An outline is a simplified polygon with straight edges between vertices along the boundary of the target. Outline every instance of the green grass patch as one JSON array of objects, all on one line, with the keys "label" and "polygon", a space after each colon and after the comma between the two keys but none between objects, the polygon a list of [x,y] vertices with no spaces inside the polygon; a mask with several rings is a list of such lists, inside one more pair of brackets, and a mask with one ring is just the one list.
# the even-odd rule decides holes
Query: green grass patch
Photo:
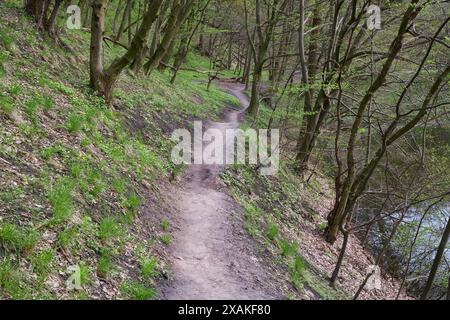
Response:
[{"label": "green grass patch", "polygon": [[160,274],[159,270],[158,261],[155,257],[150,257],[152,258],[143,258],[141,261],[141,274],[144,279],[149,280],[158,277]]},{"label": "green grass patch", "polygon": [[74,201],[72,195],[73,190],[75,185],[73,180],[69,177],[61,177],[55,184],[48,194],[48,198],[53,208],[53,216],[50,221],[50,224],[54,225],[58,225],[64,222],[66,222],[72,217],[75,207]]},{"label": "green grass patch", "polygon": [[267,230],[267,237],[272,241],[276,240],[279,234],[279,229],[278,225],[274,224],[275,223],[270,223]]},{"label": "green grass patch", "polygon": [[2,258],[4,259],[0,259],[0,297],[4,295],[11,298],[15,300],[31,299],[31,290],[28,286],[24,284],[21,278],[20,272],[17,265],[7,258]]},{"label": "green grass patch", "polygon": [[172,236],[169,234],[163,234],[160,236],[160,240],[163,244],[167,245],[170,245],[172,242]]},{"label": "green grass patch", "polygon": [[99,226],[99,238],[104,241],[107,241],[112,240],[118,237],[122,234],[122,231],[121,227],[117,221],[114,217],[105,217],[101,222]]},{"label": "green grass patch", "polygon": [[170,221],[166,218],[164,218],[161,223],[161,224],[163,231],[168,232],[170,227]]},{"label": "green grass patch", "polygon": [[155,299],[157,296],[156,290],[153,288],[140,283],[136,281],[128,281],[124,283],[123,283],[121,287],[121,291],[125,298],[132,300],[148,300]]},{"label": "green grass patch", "polygon": [[34,253],[31,257],[30,260],[34,270],[39,276],[39,280],[42,281],[46,279],[51,270],[52,264],[54,260],[56,255],[56,251],[53,249],[46,249],[39,252]]},{"label": "green grass patch", "polygon": [[114,263],[114,255],[112,249],[108,248],[102,248],[100,254],[99,261],[98,259],[97,271],[98,275],[105,278],[112,273],[116,269]]},{"label": "green grass patch", "polygon": [[38,232],[31,228],[27,227],[23,227],[13,224],[9,223],[0,224],[0,244],[6,251],[15,252],[19,254],[25,254],[29,252],[33,249],[37,242],[39,238]]}]

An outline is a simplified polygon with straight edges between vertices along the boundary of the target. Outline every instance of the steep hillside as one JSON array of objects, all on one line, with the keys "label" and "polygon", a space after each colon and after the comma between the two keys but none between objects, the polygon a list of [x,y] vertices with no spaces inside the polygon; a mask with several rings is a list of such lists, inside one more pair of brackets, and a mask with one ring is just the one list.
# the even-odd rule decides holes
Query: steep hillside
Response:
[{"label": "steep hillside", "polygon": [[[173,179],[183,169],[173,165],[169,160],[172,144],[170,137],[173,128],[188,125],[189,120],[200,117],[218,117],[224,106],[234,98],[213,86],[207,93],[202,76],[189,72],[180,73],[176,86],[168,83],[170,74],[155,72],[151,78],[141,78],[127,72],[123,74],[112,105],[108,106],[87,87],[88,80],[89,34],[83,31],[68,32],[62,37],[72,51],[64,50],[51,39],[43,36],[20,8],[3,3],[0,6],[0,34],[1,40],[0,67],[0,258],[0,298],[103,298],[110,299],[121,298],[144,299],[157,297],[157,284],[168,272],[165,250],[171,239],[167,208],[161,200],[160,185]],[[82,290],[68,291],[65,282],[73,272],[70,267],[80,267]],[[193,55],[189,57],[193,67],[200,68],[206,64],[198,57]],[[110,48],[107,58],[114,56],[120,48]]]}]

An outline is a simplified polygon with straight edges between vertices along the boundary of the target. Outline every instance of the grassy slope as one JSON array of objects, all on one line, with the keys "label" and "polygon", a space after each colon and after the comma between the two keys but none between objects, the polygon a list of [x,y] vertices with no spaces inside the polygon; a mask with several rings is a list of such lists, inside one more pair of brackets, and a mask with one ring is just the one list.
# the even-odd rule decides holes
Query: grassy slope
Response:
[{"label": "grassy slope", "polygon": [[[0,35],[2,40],[0,59],[0,298],[127,298],[144,299],[157,297],[157,280],[167,273],[164,255],[165,247],[170,241],[170,222],[165,217],[168,209],[159,204],[159,186],[182,170],[174,166],[168,161],[172,144],[169,138],[173,127],[186,127],[192,118],[218,117],[225,103],[234,102],[233,98],[214,87],[207,94],[204,84],[192,80],[205,80],[202,75],[181,71],[175,85],[168,84],[170,74],[156,72],[149,78],[137,77],[125,71],[115,92],[114,106],[106,106],[103,100],[92,94],[87,86],[89,34],[81,31],[66,33],[62,39],[74,49],[74,54],[64,51],[38,32],[20,8],[21,2],[15,4],[0,4]],[[82,290],[68,291],[64,282],[70,275],[68,268],[74,265],[80,266]],[[208,67],[207,62],[192,54],[188,64],[199,69]],[[120,49],[113,47],[107,49],[106,61],[119,54]]]}]

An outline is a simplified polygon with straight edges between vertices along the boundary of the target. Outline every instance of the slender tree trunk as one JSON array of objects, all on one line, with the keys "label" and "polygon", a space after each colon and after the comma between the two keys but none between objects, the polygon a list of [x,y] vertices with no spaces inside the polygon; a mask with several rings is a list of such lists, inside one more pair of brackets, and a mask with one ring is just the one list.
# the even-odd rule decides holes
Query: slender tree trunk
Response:
[{"label": "slender tree trunk", "polygon": [[102,96],[109,96],[105,90],[104,81],[105,81],[103,73],[103,37],[105,26],[105,17],[106,9],[109,3],[109,0],[93,0],[92,6],[91,35],[90,65],[90,83],[91,87],[97,90]]},{"label": "slender tree trunk", "polygon": [[164,36],[160,44],[153,55],[149,60],[144,66],[146,74],[150,74],[155,68],[157,68],[161,61],[170,49],[173,44],[172,42],[179,29],[189,15],[192,9],[194,3],[193,1],[189,1],[183,5],[180,4],[179,1],[175,1],[167,25]]},{"label": "slender tree trunk", "polygon": [[337,263],[336,264],[330,280],[331,285],[333,285],[335,284],[339,274],[343,261],[347,247],[349,237],[349,233],[347,232],[343,232],[343,243],[341,248],[340,251]]},{"label": "slender tree trunk", "polygon": [[127,2],[121,21],[117,34],[115,35],[115,39],[116,41],[120,41],[122,35],[126,25],[127,19],[128,21],[129,12],[131,11],[132,1],[133,0],[127,0]]},{"label": "slender tree trunk", "polygon": [[253,75],[251,91],[251,97],[248,109],[248,113],[255,118],[258,114],[259,110],[259,98],[260,92],[259,88],[261,79],[262,71],[262,62],[258,61],[260,60],[259,57],[257,62],[255,62],[255,66],[253,71]]},{"label": "slender tree trunk", "polygon": [[443,234],[434,259],[428,278],[420,298],[422,300],[427,300],[429,293],[431,289],[437,272],[444,253],[449,239],[450,231],[450,218],[449,218]]},{"label": "slender tree trunk", "polygon": [[[404,15],[397,34],[390,47],[389,55],[380,72],[377,77],[364,96],[359,105],[357,114],[353,123],[350,134],[347,151],[347,174],[345,178],[339,200],[336,204],[336,209],[329,216],[329,223],[326,234],[327,241],[333,244],[339,231],[339,226],[353,208],[354,203],[364,190],[368,180],[386,151],[387,146],[392,143],[412,128],[410,123],[404,127],[405,131],[399,130],[400,135],[395,134],[382,144],[374,158],[369,164],[365,166],[361,173],[355,179],[356,173],[356,168],[354,156],[355,144],[357,138],[360,125],[367,106],[372,97],[382,86],[392,65],[395,58],[401,50],[404,36],[409,24],[417,15],[420,11],[422,7],[418,6],[409,6]],[[428,105],[431,99],[430,94],[434,95],[438,88],[436,85],[440,85],[442,73],[433,85],[423,104]],[[383,139],[387,139],[387,135],[394,130],[398,122],[398,118],[392,122]],[[417,4],[418,0],[411,0],[411,4]],[[422,110],[425,112],[419,119],[425,115],[426,111]]]},{"label": "slender tree trunk", "polygon": [[51,36],[55,36],[56,34],[56,19],[61,6],[63,2],[63,0],[55,0],[55,3],[53,9],[49,18],[47,22],[46,28],[48,32]]},{"label": "slender tree trunk", "polygon": [[119,30],[119,17],[122,9],[122,5],[123,1],[121,0],[119,0],[115,13],[113,25],[113,29],[114,35],[117,35]]}]

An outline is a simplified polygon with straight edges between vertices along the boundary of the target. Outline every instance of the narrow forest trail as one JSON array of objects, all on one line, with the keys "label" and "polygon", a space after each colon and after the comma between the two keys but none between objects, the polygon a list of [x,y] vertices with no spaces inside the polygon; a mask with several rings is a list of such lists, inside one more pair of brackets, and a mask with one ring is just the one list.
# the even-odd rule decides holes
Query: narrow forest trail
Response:
[{"label": "narrow forest trail", "polygon": [[[175,233],[171,251],[173,259],[172,264],[174,279],[163,290],[163,298],[168,299],[276,299],[284,298],[272,272],[264,263],[264,259],[258,255],[254,241],[247,235],[242,222],[242,211],[232,198],[221,188],[217,182],[219,174],[224,170],[224,166],[216,165],[191,165],[179,186],[175,186],[170,198],[177,209],[176,225],[178,229]],[[244,112],[249,102],[242,85],[234,83],[222,82],[222,87],[240,100],[242,111],[228,109],[223,118],[223,122],[204,122],[204,129],[212,128],[221,130],[224,134],[226,129],[238,128],[244,116]]]}]

